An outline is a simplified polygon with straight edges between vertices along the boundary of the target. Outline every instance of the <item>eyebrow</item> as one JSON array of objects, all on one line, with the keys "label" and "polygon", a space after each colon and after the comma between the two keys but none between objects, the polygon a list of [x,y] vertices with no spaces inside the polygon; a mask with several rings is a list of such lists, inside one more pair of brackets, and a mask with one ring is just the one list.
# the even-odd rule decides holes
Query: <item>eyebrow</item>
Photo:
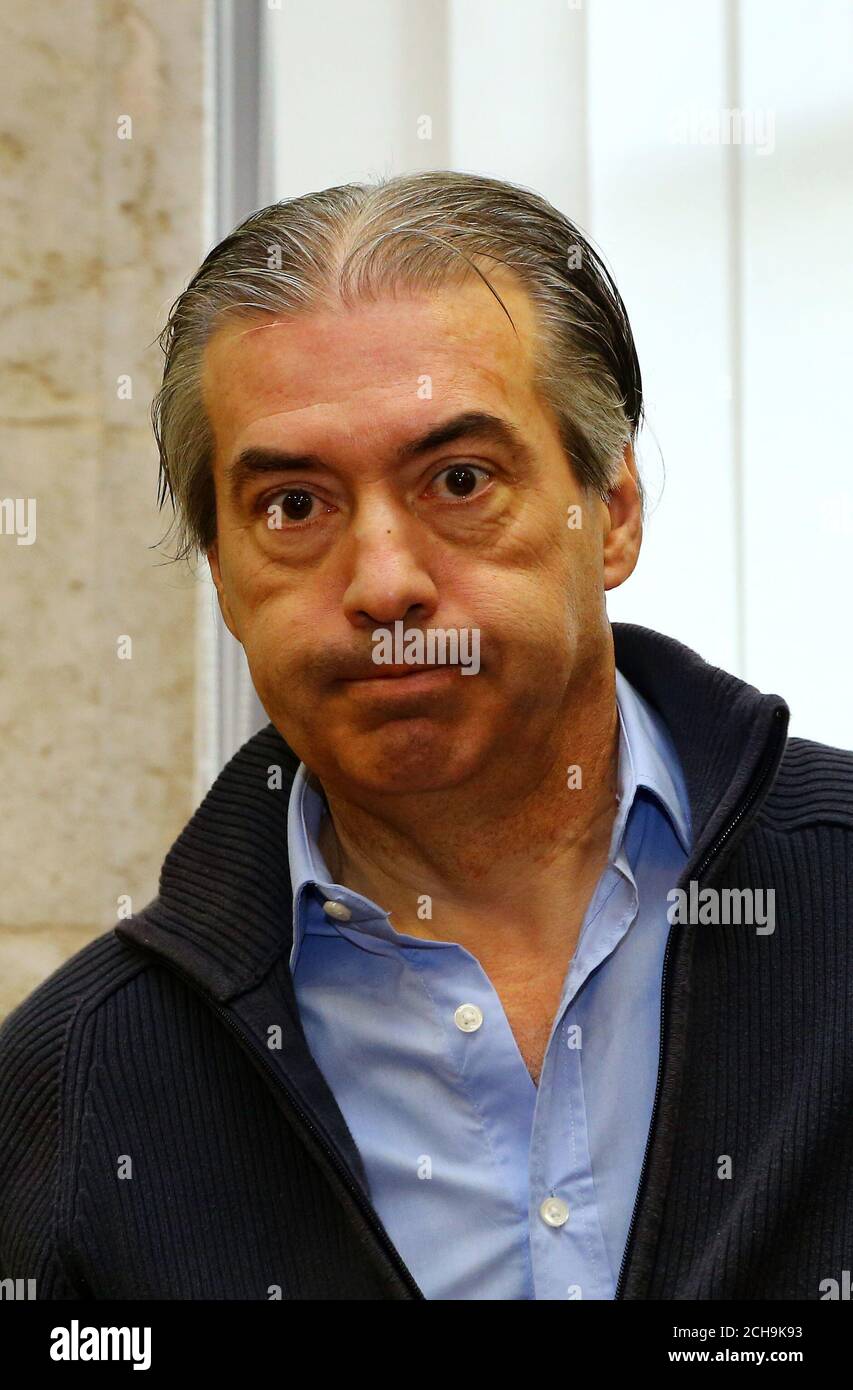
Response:
[{"label": "eyebrow", "polygon": [[[464,412],[433,427],[424,434],[402,445],[397,452],[398,462],[408,462],[462,439],[474,438],[500,445],[528,458],[529,450],[517,428],[507,420],[488,412],[471,410]],[[271,446],[250,446],[239,453],[226,470],[226,483],[232,502],[236,502],[246,484],[254,478],[273,473],[319,469],[327,466],[318,454],[293,452]]]}]

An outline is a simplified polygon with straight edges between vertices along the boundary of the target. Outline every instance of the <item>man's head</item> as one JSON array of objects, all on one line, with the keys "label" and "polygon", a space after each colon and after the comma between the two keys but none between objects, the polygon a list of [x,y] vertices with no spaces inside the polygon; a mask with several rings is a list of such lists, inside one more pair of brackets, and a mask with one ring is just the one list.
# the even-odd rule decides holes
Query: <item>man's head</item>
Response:
[{"label": "man's head", "polygon": [[[642,506],[632,447],[642,412],[640,372],[624,307],[600,260],[574,226],[535,194],[494,180],[441,172],[331,190],[278,204],[253,216],[211,253],[174,307],[162,340],[168,360],[154,412],[164,488],[176,503],[183,554],[196,547],[208,554],[224,619],[245,650],[259,699],[286,740],[321,777],[340,788],[405,793],[456,786],[549,740],[562,712],[584,690],[599,690],[611,649],[604,594],[633,571],[641,540]],[[481,670],[434,672],[423,681],[373,679],[373,634],[398,622],[408,631],[477,631]]]}]

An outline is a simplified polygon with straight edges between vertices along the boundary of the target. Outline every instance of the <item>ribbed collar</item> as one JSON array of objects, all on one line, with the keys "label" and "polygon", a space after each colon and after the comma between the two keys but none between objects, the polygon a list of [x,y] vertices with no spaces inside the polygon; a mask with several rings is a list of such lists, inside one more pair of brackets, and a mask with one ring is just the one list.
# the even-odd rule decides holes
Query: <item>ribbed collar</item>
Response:
[{"label": "ribbed collar", "polygon": [[[157,897],[137,915],[115,926],[119,938],[159,954],[222,1002],[254,986],[278,959],[289,956],[292,943],[292,889],[285,850],[288,801],[300,760],[271,723],[246,742],[225,767],[165,858]],[[687,879],[745,803],[750,806],[726,841],[728,850],[744,832],[771,786],[783,752],[789,709],[782,697],[766,693],[709,663],[677,640],[637,625],[613,623],[616,667],[661,717],[675,747],[688,791],[694,846],[685,874]],[[761,795],[756,795],[758,770],[762,770]]]}]

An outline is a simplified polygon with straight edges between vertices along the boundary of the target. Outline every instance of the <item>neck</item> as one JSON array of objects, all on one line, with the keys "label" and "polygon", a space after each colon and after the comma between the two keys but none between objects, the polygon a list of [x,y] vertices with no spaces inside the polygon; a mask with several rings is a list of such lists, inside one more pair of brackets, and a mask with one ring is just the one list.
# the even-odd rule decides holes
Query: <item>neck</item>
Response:
[{"label": "neck", "polygon": [[[485,940],[514,942],[538,952],[552,940],[565,943],[567,931],[579,929],[585,907],[606,862],[615,814],[619,747],[613,658],[592,684],[563,703],[551,737],[521,759],[511,750],[498,796],[493,779],[441,793],[441,798],[388,798],[389,805],[357,805],[325,787],[331,815],[324,818],[318,843],[334,880],[374,901],[390,913],[395,929],[424,939],[450,940],[481,949]],[[581,787],[567,786],[567,768],[581,767]]]}]

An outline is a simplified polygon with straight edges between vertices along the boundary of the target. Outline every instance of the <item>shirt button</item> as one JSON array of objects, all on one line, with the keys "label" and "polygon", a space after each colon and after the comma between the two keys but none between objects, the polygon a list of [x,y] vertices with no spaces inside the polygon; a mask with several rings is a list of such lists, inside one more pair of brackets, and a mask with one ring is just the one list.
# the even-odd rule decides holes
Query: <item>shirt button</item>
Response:
[{"label": "shirt button", "polygon": [[323,911],[329,916],[341,921],[349,921],[351,917],[351,910],[345,905],[336,901],[328,900],[323,905]]},{"label": "shirt button", "polygon": [[473,1032],[480,1028],[483,1022],[483,1014],[477,1006],[472,1004],[462,1004],[455,1010],[454,1019],[457,1027],[463,1032]]},{"label": "shirt button", "polygon": [[558,1197],[550,1196],[542,1202],[539,1209],[540,1215],[544,1222],[553,1227],[559,1227],[565,1224],[569,1216],[569,1208],[566,1202]]}]

